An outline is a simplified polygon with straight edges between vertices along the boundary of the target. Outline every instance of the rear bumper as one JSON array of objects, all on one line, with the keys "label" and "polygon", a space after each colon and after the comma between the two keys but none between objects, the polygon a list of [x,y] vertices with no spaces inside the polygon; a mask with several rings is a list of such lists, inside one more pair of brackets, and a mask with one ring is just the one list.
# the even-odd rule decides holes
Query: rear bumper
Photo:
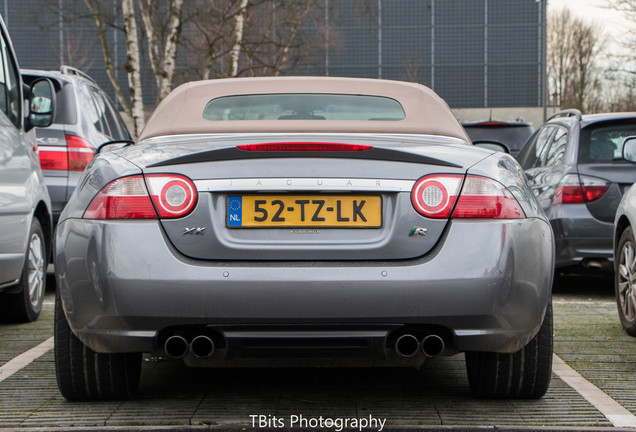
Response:
[{"label": "rear bumper", "polygon": [[454,221],[433,251],[420,259],[403,261],[297,262],[212,262],[192,260],[179,254],[170,246],[157,221],[105,222],[70,219],[58,225],[56,233],[56,279],[66,314],[73,331],[86,345],[99,352],[162,352],[161,339],[169,329],[204,328],[229,341],[231,328],[238,339],[257,328],[266,331],[290,332],[301,340],[309,336],[336,338],[359,337],[358,330],[375,332],[373,345],[384,349],[386,357],[391,354],[390,339],[396,329],[422,331],[431,328],[448,330],[446,354],[461,351],[486,351],[513,352],[524,346],[537,332],[551,295],[554,254],[551,228],[546,222],[536,219],[500,222]]},{"label": "rear bumper", "polygon": [[585,204],[570,204],[555,206],[549,210],[550,222],[554,231],[556,250],[556,268],[580,264],[584,260],[591,259],[611,262],[613,258],[613,224],[600,221],[590,214]]}]

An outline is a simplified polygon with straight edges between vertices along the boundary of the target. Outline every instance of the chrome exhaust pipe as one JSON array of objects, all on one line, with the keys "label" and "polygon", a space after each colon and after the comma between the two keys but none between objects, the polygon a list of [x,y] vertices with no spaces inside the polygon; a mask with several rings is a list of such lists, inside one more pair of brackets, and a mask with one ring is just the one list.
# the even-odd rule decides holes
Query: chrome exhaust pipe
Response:
[{"label": "chrome exhaust pipe", "polygon": [[199,335],[192,340],[190,344],[190,352],[196,357],[201,359],[211,357],[214,353],[215,349],[215,345],[211,338],[207,336],[203,335]]},{"label": "chrome exhaust pipe", "polygon": [[421,344],[423,353],[428,357],[432,358],[440,355],[444,351],[445,345],[444,341],[440,336],[436,335],[428,335],[423,339]]},{"label": "chrome exhaust pipe", "polygon": [[177,335],[173,335],[167,339],[164,345],[164,349],[167,355],[174,358],[182,358],[186,355],[188,348],[188,344],[185,338]]},{"label": "chrome exhaust pipe", "polygon": [[398,338],[395,344],[395,350],[398,355],[402,357],[407,358],[414,356],[417,352],[419,348],[420,344],[416,337],[410,334],[404,334]]}]

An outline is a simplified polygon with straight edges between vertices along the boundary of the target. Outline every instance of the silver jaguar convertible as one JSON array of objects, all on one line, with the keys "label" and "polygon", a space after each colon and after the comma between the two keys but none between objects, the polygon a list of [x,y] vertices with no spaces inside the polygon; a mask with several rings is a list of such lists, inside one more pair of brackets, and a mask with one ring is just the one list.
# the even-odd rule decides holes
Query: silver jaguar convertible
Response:
[{"label": "silver jaguar convertible", "polygon": [[57,283],[55,356],[58,385],[68,400],[128,398],[138,387],[142,353],[181,359],[192,367],[343,366],[417,366],[432,357],[465,353],[470,388],[476,396],[534,398],[544,396],[550,381],[552,353],[551,289],[554,260],[553,234],[518,164],[508,155],[474,146],[446,104],[431,90],[419,84],[367,79],[290,77],[216,80],[188,83],[176,89],[158,106],[136,143],[105,146],[87,169],[57,225],[54,253]]}]

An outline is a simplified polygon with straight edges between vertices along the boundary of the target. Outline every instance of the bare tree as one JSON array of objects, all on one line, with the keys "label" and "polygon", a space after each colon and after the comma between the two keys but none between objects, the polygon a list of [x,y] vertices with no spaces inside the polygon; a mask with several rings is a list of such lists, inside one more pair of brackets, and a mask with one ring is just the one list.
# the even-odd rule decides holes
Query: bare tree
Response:
[{"label": "bare tree", "polygon": [[630,25],[626,34],[622,35],[620,39],[622,50],[621,52],[613,56],[613,64],[610,70],[610,79],[614,84],[615,88],[609,99],[610,108],[615,111],[632,111],[636,110],[636,102],[634,98],[636,95],[636,0],[606,0],[607,7],[621,12]]},{"label": "bare tree", "polygon": [[176,58],[177,50],[181,29],[181,17],[183,4],[183,0],[171,0],[167,6],[167,22],[163,27],[166,36],[161,37],[158,27],[161,15],[158,11],[159,3],[155,0],[139,0],[139,4],[143,23],[147,37],[148,47],[150,62],[158,89],[157,96],[157,100],[160,101],[167,96],[172,89],[176,65]]},{"label": "bare tree", "polygon": [[115,90],[117,98],[125,113],[132,117],[132,109],[117,78],[113,63],[113,59],[107,35],[108,28],[114,27],[115,17],[102,9],[102,2],[98,0],[83,0],[91,13],[91,18],[95,21],[103,54],[106,72]]},{"label": "bare tree", "polygon": [[139,52],[139,44],[133,0],[122,0],[122,11],[126,36],[127,58],[127,71],[130,95],[132,104],[131,115],[133,120],[135,136],[139,134],[145,125],[145,119],[141,81],[141,64]]},{"label": "bare tree", "polygon": [[189,67],[186,76],[205,79],[213,77],[278,75],[289,70],[312,53],[324,49],[326,42],[326,31],[314,24],[311,32],[302,31],[303,26],[318,16],[318,6],[325,4],[324,0],[243,0],[239,1],[223,0],[199,0],[188,3],[188,17],[184,19],[185,26],[183,42],[187,47]]},{"label": "bare tree", "polygon": [[[182,22],[182,7],[185,0],[121,0],[121,7],[113,11],[104,9],[100,0],[84,0],[96,25],[103,54],[106,71],[116,92],[117,98],[123,109],[133,120],[135,134],[139,134],[145,123],[144,102],[141,77],[143,44],[139,37],[138,30],[139,26],[146,35],[147,50],[150,65],[154,74],[157,91],[157,101],[163,100],[172,89],[176,67],[177,51]],[[127,74],[129,100],[125,95],[124,88],[118,80],[114,66],[111,45],[106,33],[110,28],[125,33],[127,59],[125,67]],[[138,4],[141,17],[141,26],[138,22],[135,4]],[[116,26],[117,19],[123,17],[123,26]]]},{"label": "bare tree", "polygon": [[291,68],[310,53],[324,47],[324,42],[321,37],[321,32],[311,33],[311,36],[301,33],[301,28],[308,20],[314,16],[318,5],[323,3],[316,0],[306,0],[302,2],[291,0],[277,0],[264,3],[259,10],[255,10],[252,19],[256,25],[265,30],[260,34],[249,35],[246,39],[246,70],[251,74],[265,74],[276,76]]},{"label": "bare tree", "polygon": [[572,14],[569,9],[565,8],[550,17],[548,23],[548,75],[550,91],[554,98],[555,105],[559,105],[563,108],[576,108],[586,112],[595,111],[602,109],[602,102],[600,94],[602,73],[599,63],[601,53],[605,43],[605,38],[598,26],[587,23]]},{"label": "bare tree", "polygon": [[232,47],[229,54],[229,67],[228,76],[233,77],[237,76],[238,70],[239,58],[243,41],[244,25],[247,12],[248,0],[240,0],[238,10],[235,18],[235,22],[232,33]]}]

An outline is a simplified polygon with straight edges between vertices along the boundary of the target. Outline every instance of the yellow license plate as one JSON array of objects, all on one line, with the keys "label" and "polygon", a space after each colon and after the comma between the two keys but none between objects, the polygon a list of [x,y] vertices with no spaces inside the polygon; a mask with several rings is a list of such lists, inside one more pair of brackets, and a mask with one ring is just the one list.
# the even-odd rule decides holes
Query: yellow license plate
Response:
[{"label": "yellow license plate", "polygon": [[230,195],[227,200],[227,224],[228,228],[281,227],[367,228],[380,228],[382,224],[382,197],[377,195],[262,195]]}]

